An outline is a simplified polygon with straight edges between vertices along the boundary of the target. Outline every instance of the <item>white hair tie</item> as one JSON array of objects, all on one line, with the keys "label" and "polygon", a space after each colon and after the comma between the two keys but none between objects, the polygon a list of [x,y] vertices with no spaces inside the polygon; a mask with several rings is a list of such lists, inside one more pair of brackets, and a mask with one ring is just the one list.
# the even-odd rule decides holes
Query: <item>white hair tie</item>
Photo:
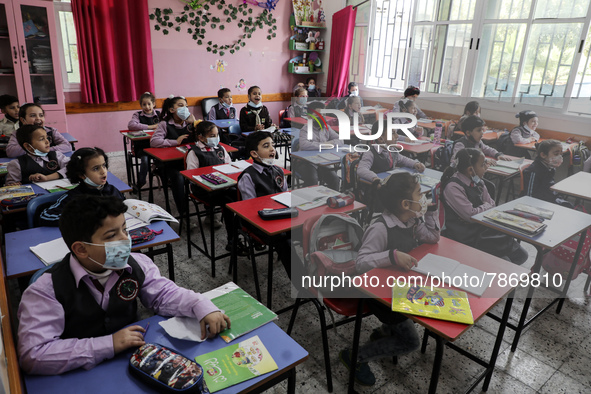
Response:
[{"label": "white hair tie", "polygon": [[168,99],[172,99],[176,96],[173,94],[172,94],[168,96]]},{"label": "white hair tie", "polygon": [[150,95],[152,93],[148,91],[144,92],[144,94],[146,94]]}]

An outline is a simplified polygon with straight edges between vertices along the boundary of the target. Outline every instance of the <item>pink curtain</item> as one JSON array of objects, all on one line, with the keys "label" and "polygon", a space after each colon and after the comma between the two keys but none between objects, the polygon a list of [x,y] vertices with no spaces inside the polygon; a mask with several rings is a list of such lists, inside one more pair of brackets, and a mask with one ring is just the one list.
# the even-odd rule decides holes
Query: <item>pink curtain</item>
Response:
[{"label": "pink curtain", "polygon": [[78,41],[78,49],[80,68],[82,103],[102,103],[137,100],[144,91],[154,91],[154,75],[150,34],[149,13],[147,0],[72,0],[72,8]]},{"label": "pink curtain", "polygon": [[355,23],[357,9],[352,9],[352,5],[347,7],[334,14],[332,20],[332,26],[328,75],[326,97],[341,97],[346,92],[349,81],[349,66],[351,54]]}]

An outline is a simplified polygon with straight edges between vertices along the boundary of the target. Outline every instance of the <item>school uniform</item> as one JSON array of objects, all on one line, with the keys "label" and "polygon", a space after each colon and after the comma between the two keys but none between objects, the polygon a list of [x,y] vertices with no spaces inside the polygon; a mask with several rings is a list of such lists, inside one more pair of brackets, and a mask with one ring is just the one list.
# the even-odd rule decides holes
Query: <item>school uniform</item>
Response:
[{"label": "school uniform", "polygon": [[[139,190],[146,182],[146,178],[148,171],[148,163],[149,161],[147,156],[144,152],[145,149],[150,147],[150,140],[143,140],[141,141],[136,141],[132,142],[135,155],[140,161],[140,170],[138,176],[137,185]],[[132,118],[128,124],[128,129],[133,131],[144,130],[149,130],[149,126],[158,124],[160,120],[160,112],[155,110],[154,110],[152,114],[146,114],[142,111],[138,111],[133,114]]]},{"label": "school uniform", "polygon": [[524,169],[523,173],[524,183],[524,189],[521,194],[521,197],[525,195],[540,199],[545,201],[562,205],[566,203],[572,207],[572,205],[558,196],[558,194],[550,189],[556,182],[554,180],[556,169],[548,165],[542,160],[540,156],[537,156],[531,165]]},{"label": "school uniform", "polygon": [[[466,148],[470,148],[477,149],[484,153],[485,157],[492,157],[495,159],[504,154],[485,144],[484,144],[481,139],[478,143],[464,136],[463,137],[455,141],[452,148],[452,160],[455,160],[456,154],[462,149]],[[493,182],[486,179],[483,180],[490,195],[492,196],[496,195],[496,187]]]},{"label": "school uniform", "polygon": [[[423,131],[416,126],[407,129],[418,139],[423,136]],[[412,122],[409,118],[393,118],[392,123],[393,124],[408,124]],[[408,136],[400,129],[396,129],[396,131],[399,136],[398,140],[400,141],[404,141],[409,140]]]},{"label": "school uniform", "polygon": [[54,204],[44,210],[40,215],[40,226],[55,227],[59,226],[59,220],[65,206],[72,200],[81,195],[90,195],[102,197],[113,196],[125,201],[125,196],[114,186],[107,182],[102,188],[96,188],[88,186],[83,180],[76,187],[63,194]]},{"label": "school uniform", "polygon": [[515,144],[526,144],[532,142],[528,139],[533,138],[537,141],[540,139],[540,135],[537,132],[528,130],[524,126],[520,126],[513,129],[510,134],[510,139],[506,143],[505,148],[501,147],[506,154],[513,156],[524,157],[527,159],[531,158],[531,154],[527,149],[523,148],[516,147]]},{"label": "school uniform", "polygon": [[313,87],[315,88],[311,90],[307,88],[306,88],[309,97],[322,97],[320,89]]},{"label": "school uniform", "polygon": [[[418,118],[416,119],[425,119],[429,117],[418,107],[415,100],[415,107],[417,111],[416,117]],[[397,101],[394,105],[392,111],[395,112],[402,112]]]},{"label": "school uniform", "polygon": [[18,336],[18,350],[21,367],[29,374],[58,374],[81,367],[89,370],[101,362],[114,356],[112,334],[137,320],[137,298],[141,299],[143,305],[160,315],[193,317],[200,320],[209,314],[220,310],[213,303],[201,294],[179,287],[173,282],[161,276],[156,266],[151,259],[141,254],[132,253],[125,268],[114,272],[105,278],[100,278],[85,269],[71,253],[49,270],[24,291],[18,312],[19,325]]},{"label": "school uniform", "polygon": [[[72,151],[71,145],[56,129],[52,127],[44,126],[44,128],[47,133],[47,138],[50,143],[50,151],[58,151],[62,153],[67,153]],[[16,133],[13,133],[10,138],[8,144],[6,148],[6,153],[8,157],[15,158],[22,155],[26,153],[24,149],[20,146],[16,138]]]},{"label": "school uniform", "polygon": [[298,104],[296,103],[289,106],[287,110],[287,116],[285,116],[289,118],[300,117],[307,117],[307,106],[302,106]]},{"label": "school uniform", "polygon": [[255,131],[255,125],[262,124],[266,128],[270,127],[273,123],[267,107],[263,105],[258,108],[253,107],[249,104],[248,104],[242,108],[240,112],[240,117],[239,121],[241,132],[246,132]]},{"label": "school uniform", "polygon": [[6,116],[4,118],[0,120],[0,135],[5,135],[3,136],[9,137],[14,133],[15,133],[18,128],[18,119],[14,119],[8,115],[4,115]]},{"label": "school uniform", "polygon": [[232,106],[228,108],[224,107],[220,102],[211,108],[208,114],[208,121],[223,119],[236,119],[236,109]]},{"label": "school uniform", "polygon": [[66,174],[66,165],[71,158],[64,156],[60,151],[50,151],[46,157],[35,156],[27,153],[9,162],[7,166],[7,170],[6,185],[11,185],[20,182],[24,184],[33,183],[29,180],[29,176],[38,173],[45,175],[50,175],[57,172],[61,178],[65,178]]},{"label": "school uniform", "polygon": [[371,145],[369,151],[363,153],[357,168],[357,174],[360,179],[371,181],[378,176],[376,174],[391,170],[397,167],[404,167],[413,168],[419,161],[404,156],[397,152],[391,152],[386,148],[381,146],[378,151],[375,145]]},{"label": "school uniform", "polygon": [[[346,107],[344,111],[347,116],[348,116],[350,120],[350,124],[353,124],[354,114],[355,112],[347,107]],[[358,117],[358,125],[364,124],[366,123],[364,115],[359,112],[357,113]]]},{"label": "school uniform", "polygon": [[131,119],[128,124],[128,130],[136,131],[141,130],[148,130],[149,126],[157,124],[160,122],[160,112],[155,110],[154,110],[152,114],[145,114],[144,111],[140,111],[134,112]]},{"label": "school uniform", "polygon": [[[318,184],[319,181],[327,184],[330,189],[339,190],[340,180],[335,170],[323,166],[319,166],[302,160],[298,160],[295,168],[301,176],[304,182],[304,186],[310,186]],[[339,139],[339,135],[328,125],[328,129],[320,128],[317,124],[313,123],[312,132],[312,138],[308,139],[308,130],[307,126],[301,127],[299,138],[299,150],[303,151],[308,150],[312,150],[319,151],[320,144],[329,144],[342,146],[345,143]]]}]

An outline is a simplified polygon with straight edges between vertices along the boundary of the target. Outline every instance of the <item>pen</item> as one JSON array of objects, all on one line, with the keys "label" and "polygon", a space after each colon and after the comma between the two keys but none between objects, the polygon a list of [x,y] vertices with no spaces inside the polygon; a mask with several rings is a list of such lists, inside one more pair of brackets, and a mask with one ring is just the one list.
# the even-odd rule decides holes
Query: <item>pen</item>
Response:
[{"label": "pen", "polygon": [[148,330],[150,326],[150,325],[149,321],[144,329],[145,331],[143,335],[144,337],[145,338],[147,334]]}]

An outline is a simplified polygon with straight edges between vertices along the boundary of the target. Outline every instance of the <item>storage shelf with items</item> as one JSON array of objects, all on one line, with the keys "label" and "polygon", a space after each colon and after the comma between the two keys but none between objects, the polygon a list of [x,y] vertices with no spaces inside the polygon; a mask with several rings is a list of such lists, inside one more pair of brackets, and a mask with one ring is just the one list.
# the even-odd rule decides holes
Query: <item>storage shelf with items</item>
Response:
[{"label": "storage shelf with items", "polygon": [[296,74],[323,74],[322,67],[322,63],[318,53],[324,51],[324,40],[320,38],[320,33],[319,29],[325,29],[325,27],[319,26],[306,26],[296,25],[294,15],[292,14],[290,26],[293,33],[289,41],[289,49],[293,51],[304,52],[292,58],[288,64],[288,72]]}]

